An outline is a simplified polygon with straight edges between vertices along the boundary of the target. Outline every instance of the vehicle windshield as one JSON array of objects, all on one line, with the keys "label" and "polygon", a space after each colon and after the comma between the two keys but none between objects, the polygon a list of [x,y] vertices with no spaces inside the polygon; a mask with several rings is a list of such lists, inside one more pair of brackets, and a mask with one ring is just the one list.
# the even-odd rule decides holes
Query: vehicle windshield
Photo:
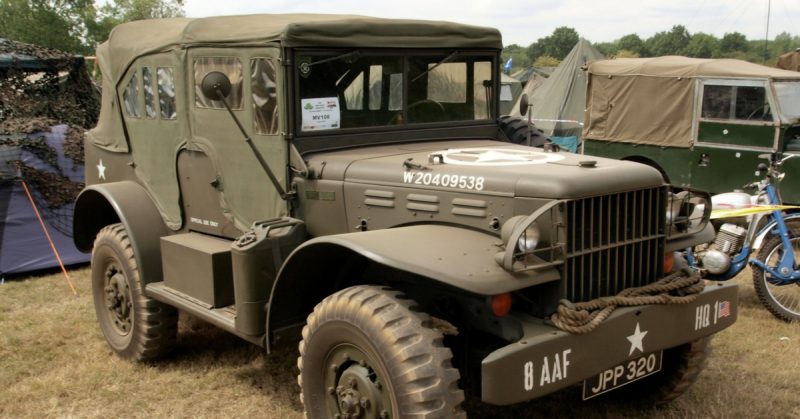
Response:
[{"label": "vehicle windshield", "polygon": [[403,53],[396,51],[361,51],[336,50],[298,53],[295,74],[299,96],[297,117],[299,133],[329,130],[339,130],[386,126],[397,126],[426,123],[445,123],[494,119],[496,111],[492,107],[493,102],[491,89],[494,84],[494,54],[454,51]]},{"label": "vehicle windshield", "polygon": [[787,122],[795,122],[800,120],[800,81],[783,81],[781,82],[775,82],[774,85],[780,108],[782,119]]}]

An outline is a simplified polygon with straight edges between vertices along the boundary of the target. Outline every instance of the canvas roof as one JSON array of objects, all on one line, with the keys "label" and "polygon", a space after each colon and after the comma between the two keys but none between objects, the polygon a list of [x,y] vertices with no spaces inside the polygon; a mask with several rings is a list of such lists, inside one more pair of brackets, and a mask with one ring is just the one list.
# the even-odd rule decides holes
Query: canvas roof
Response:
[{"label": "canvas roof", "polygon": [[650,58],[626,58],[596,61],[589,65],[589,73],[596,75],[629,76],[683,77],[687,78],[704,77],[735,78],[757,78],[784,79],[789,78],[796,79],[800,78],[800,74],[790,71],[765,66],[735,59],[705,59],[676,56],[665,56]]},{"label": "canvas roof", "polygon": [[694,109],[695,78],[731,78],[763,80],[773,80],[800,79],[800,73],[768,67],[736,59],[702,59],[674,56],[650,58],[631,58],[596,61],[588,65],[589,87],[587,95],[587,110],[584,137],[604,141],[654,145],[664,147],[690,147],[692,143],[692,121]]},{"label": "canvas roof", "polygon": [[498,29],[447,22],[415,20],[389,19],[346,15],[295,14],[258,14],[248,15],[195,18],[175,18],[134,21],[117,26],[111,33],[109,39],[98,51],[99,59],[111,62],[108,68],[114,79],[119,78],[134,59],[148,53],[178,48],[188,44],[250,44],[276,41],[287,47],[424,48],[445,47],[452,48],[479,48],[502,49],[502,41]]}]

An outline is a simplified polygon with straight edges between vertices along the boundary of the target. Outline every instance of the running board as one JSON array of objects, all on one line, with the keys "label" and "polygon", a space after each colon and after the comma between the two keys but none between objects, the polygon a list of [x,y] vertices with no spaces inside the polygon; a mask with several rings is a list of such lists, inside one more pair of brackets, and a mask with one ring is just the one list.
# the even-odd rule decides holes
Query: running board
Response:
[{"label": "running board", "polygon": [[265,347],[265,335],[248,335],[238,331],[235,327],[236,312],[234,306],[230,306],[219,308],[209,308],[208,305],[181,292],[168,287],[163,281],[147,284],[146,289],[147,296],[193,315],[209,323],[226,331],[261,347]]}]

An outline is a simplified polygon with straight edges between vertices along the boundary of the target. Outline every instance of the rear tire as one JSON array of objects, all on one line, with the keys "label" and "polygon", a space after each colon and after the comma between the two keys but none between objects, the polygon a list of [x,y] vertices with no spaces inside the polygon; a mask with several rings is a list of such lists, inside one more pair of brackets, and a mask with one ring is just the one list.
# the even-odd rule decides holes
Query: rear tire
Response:
[{"label": "rear tire", "polygon": [[[771,283],[771,275],[753,265],[752,277],[755,290],[758,297],[764,307],[777,318],[787,322],[800,321],[800,282],[781,285]],[[758,259],[768,266],[776,266],[784,250],[783,242],[779,236],[771,235],[769,239],[764,242],[758,254]],[[800,236],[790,237],[796,261],[800,258]]]},{"label": "rear tire", "polygon": [[506,115],[499,118],[498,123],[500,128],[511,142],[517,144],[526,144],[528,131],[531,131],[531,146],[536,147],[541,147],[546,143],[550,141],[541,129],[536,128],[534,125],[529,125],[527,121],[520,118]]},{"label": "rear tire", "polygon": [[148,297],[144,294],[144,284],[141,280],[138,267],[130,240],[124,227],[120,224],[114,224],[105,227],[97,234],[92,253],[92,287],[94,304],[100,328],[110,347],[122,358],[143,361],[160,357],[171,349],[176,339],[178,314],[176,309]]},{"label": "rear tire", "polygon": [[335,293],[319,303],[308,318],[299,347],[298,365],[300,372],[298,378],[306,418],[356,417],[361,418],[418,418],[467,417],[461,406],[465,394],[458,387],[459,371],[451,366],[452,352],[444,346],[441,332],[431,328],[431,319],[427,314],[413,311],[414,302],[402,297],[399,292],[373,286],[355,286]]}]

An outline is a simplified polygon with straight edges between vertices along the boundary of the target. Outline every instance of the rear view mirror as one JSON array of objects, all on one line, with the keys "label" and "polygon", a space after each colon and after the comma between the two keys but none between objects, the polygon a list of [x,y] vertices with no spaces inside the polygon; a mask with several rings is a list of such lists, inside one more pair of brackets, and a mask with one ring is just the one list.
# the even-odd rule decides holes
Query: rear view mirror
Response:
[{"label": "rear view mirror", "polygon": [[212,100],[218,101],[223,100],[229,95],[232,87],[229,78],[224,74],[217,71],[206,73],[201,83],[201,90],[204,96]]},{"label": "rear view mirror", "polygon": [[528,110],[529,106],[529,104],[528,95],[525,93],[523,93],[520,99],[520,106],[519,110],[521,115],[525,116]]}]

